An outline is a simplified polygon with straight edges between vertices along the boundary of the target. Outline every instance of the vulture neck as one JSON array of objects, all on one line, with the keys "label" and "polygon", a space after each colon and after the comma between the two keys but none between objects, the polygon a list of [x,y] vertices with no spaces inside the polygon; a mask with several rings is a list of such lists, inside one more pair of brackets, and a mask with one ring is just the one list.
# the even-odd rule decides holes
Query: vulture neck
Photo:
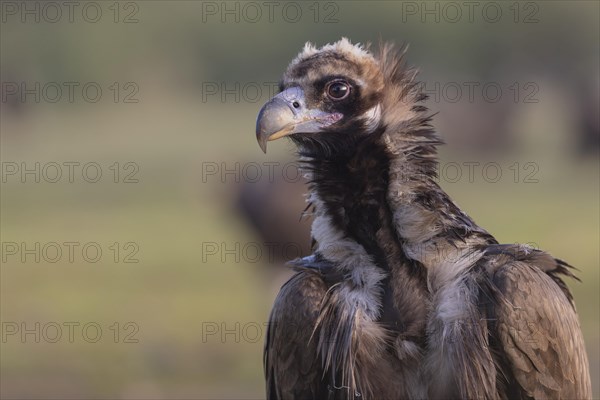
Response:
[{"label": "vulture neck", "polygon": [[381,130],[364,136],[351,138],[352,143],[343,152],[320,153],[302,152],[310,178],[310,200],[315,207],[315,217],[312,230],[317,252],[346,270],[355,283],[368,285],[374,281],[380,281],[390,270],[404,267],[428,270],[453,256],[460,257],[477,245],[495,242],[489,234],[479,227],[456,206],[436,182],[436,146],[441,143],[429,125],[429,117],[418,117],[404,124],[402,132]]}]

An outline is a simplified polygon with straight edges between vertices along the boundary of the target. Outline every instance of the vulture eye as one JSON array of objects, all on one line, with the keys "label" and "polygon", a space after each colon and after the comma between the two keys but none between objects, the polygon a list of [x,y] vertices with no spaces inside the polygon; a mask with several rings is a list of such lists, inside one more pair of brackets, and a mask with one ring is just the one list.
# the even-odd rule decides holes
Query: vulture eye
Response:
[{"label": "vulture eye", "polygon": [[331,98],[335,100],[340,100],[345,98],[349,95],[350,91],[350,87],[348,83],[344,81],[334,81],[327,84],[326,91],[327,95]]}]

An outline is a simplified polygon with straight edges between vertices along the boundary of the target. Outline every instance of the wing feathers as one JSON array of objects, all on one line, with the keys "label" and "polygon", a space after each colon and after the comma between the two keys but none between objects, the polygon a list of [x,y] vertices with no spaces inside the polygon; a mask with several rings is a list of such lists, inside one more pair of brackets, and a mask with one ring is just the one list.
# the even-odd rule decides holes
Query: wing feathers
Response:
[{"label": "wing feathers", "polygon": [[494,249],[488,254],[495,254],[486,260],[486,266],[491,275],[491,282],[493,286],[493,295],[496,300],[493,312],[496,320],[494,325],[501,344],[501,350],[508,361],[512,374],[527,395],[536,398],[591,398],[591,390],[587,359],[577,315],[572,302],[572,297],[559,275],[572,275],[567,264],[540,251],[518,249],[514,252],[516,246],[507,246],[501,251]]},{"label": "wing feathers", "polygon": [[276,300],[270,317],[264,354],[264,359],[267,393],[267,400],[283,399],[315,399],[327,398],[327,387],[322,382],[322,370],[317,354],[316,342],[310,340],[315,321],[318,316],[321,300],[327,290],[327,286],[317,271],[306,270],[297,273],[283,286]]}]

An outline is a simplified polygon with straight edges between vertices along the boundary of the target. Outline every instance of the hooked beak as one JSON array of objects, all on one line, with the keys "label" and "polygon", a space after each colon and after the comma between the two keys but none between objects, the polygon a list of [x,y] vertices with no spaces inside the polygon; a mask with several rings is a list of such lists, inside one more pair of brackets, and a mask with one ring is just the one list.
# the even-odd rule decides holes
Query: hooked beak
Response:
[{"label": "hooked beak", "polygon": [[329,113],[316,109],[307,109],[303,89],[297,87],[293,87],[285,90],[274,97],[265,104],[259,113],[256,125],[256,135],[260,148],[266,153],[267,142],[278,139],[285,136],[298,133],[314,133],[319,132],[324,128],[340,120],[344,116],[339,113]]}]

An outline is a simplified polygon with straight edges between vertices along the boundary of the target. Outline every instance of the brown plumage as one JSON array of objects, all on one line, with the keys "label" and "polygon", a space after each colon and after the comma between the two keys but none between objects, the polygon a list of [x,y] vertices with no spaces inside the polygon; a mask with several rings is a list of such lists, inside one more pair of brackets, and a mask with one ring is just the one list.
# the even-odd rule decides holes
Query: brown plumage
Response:
[{"label": "brown plumage", "polygon": [[285,72],[281,86],[282,92],[264,106],[257,121],[257,138],[264,151],[268,141],[288,135],[297,145],[309,182],[309,199],[314,215],[312,234],[315,243],[313,255],[294,262],[296,273],[280,290],[271,315],[264,356],[268,399],[405,399],[446,398],[518,399],[535,398],[591,398],[591,390],[587,359],[573,299],[561,276],[572,276],[569,265],[541,251],[518,245],[502,245],[458,208],[436,182],[436,146],[442,143],[431,127],[427,109],[420,104],[425,98],[415,80],[416,72],[404,66],[401,52],[383,44],[377,57],[344,39],[320,49],[307,45]]}]

